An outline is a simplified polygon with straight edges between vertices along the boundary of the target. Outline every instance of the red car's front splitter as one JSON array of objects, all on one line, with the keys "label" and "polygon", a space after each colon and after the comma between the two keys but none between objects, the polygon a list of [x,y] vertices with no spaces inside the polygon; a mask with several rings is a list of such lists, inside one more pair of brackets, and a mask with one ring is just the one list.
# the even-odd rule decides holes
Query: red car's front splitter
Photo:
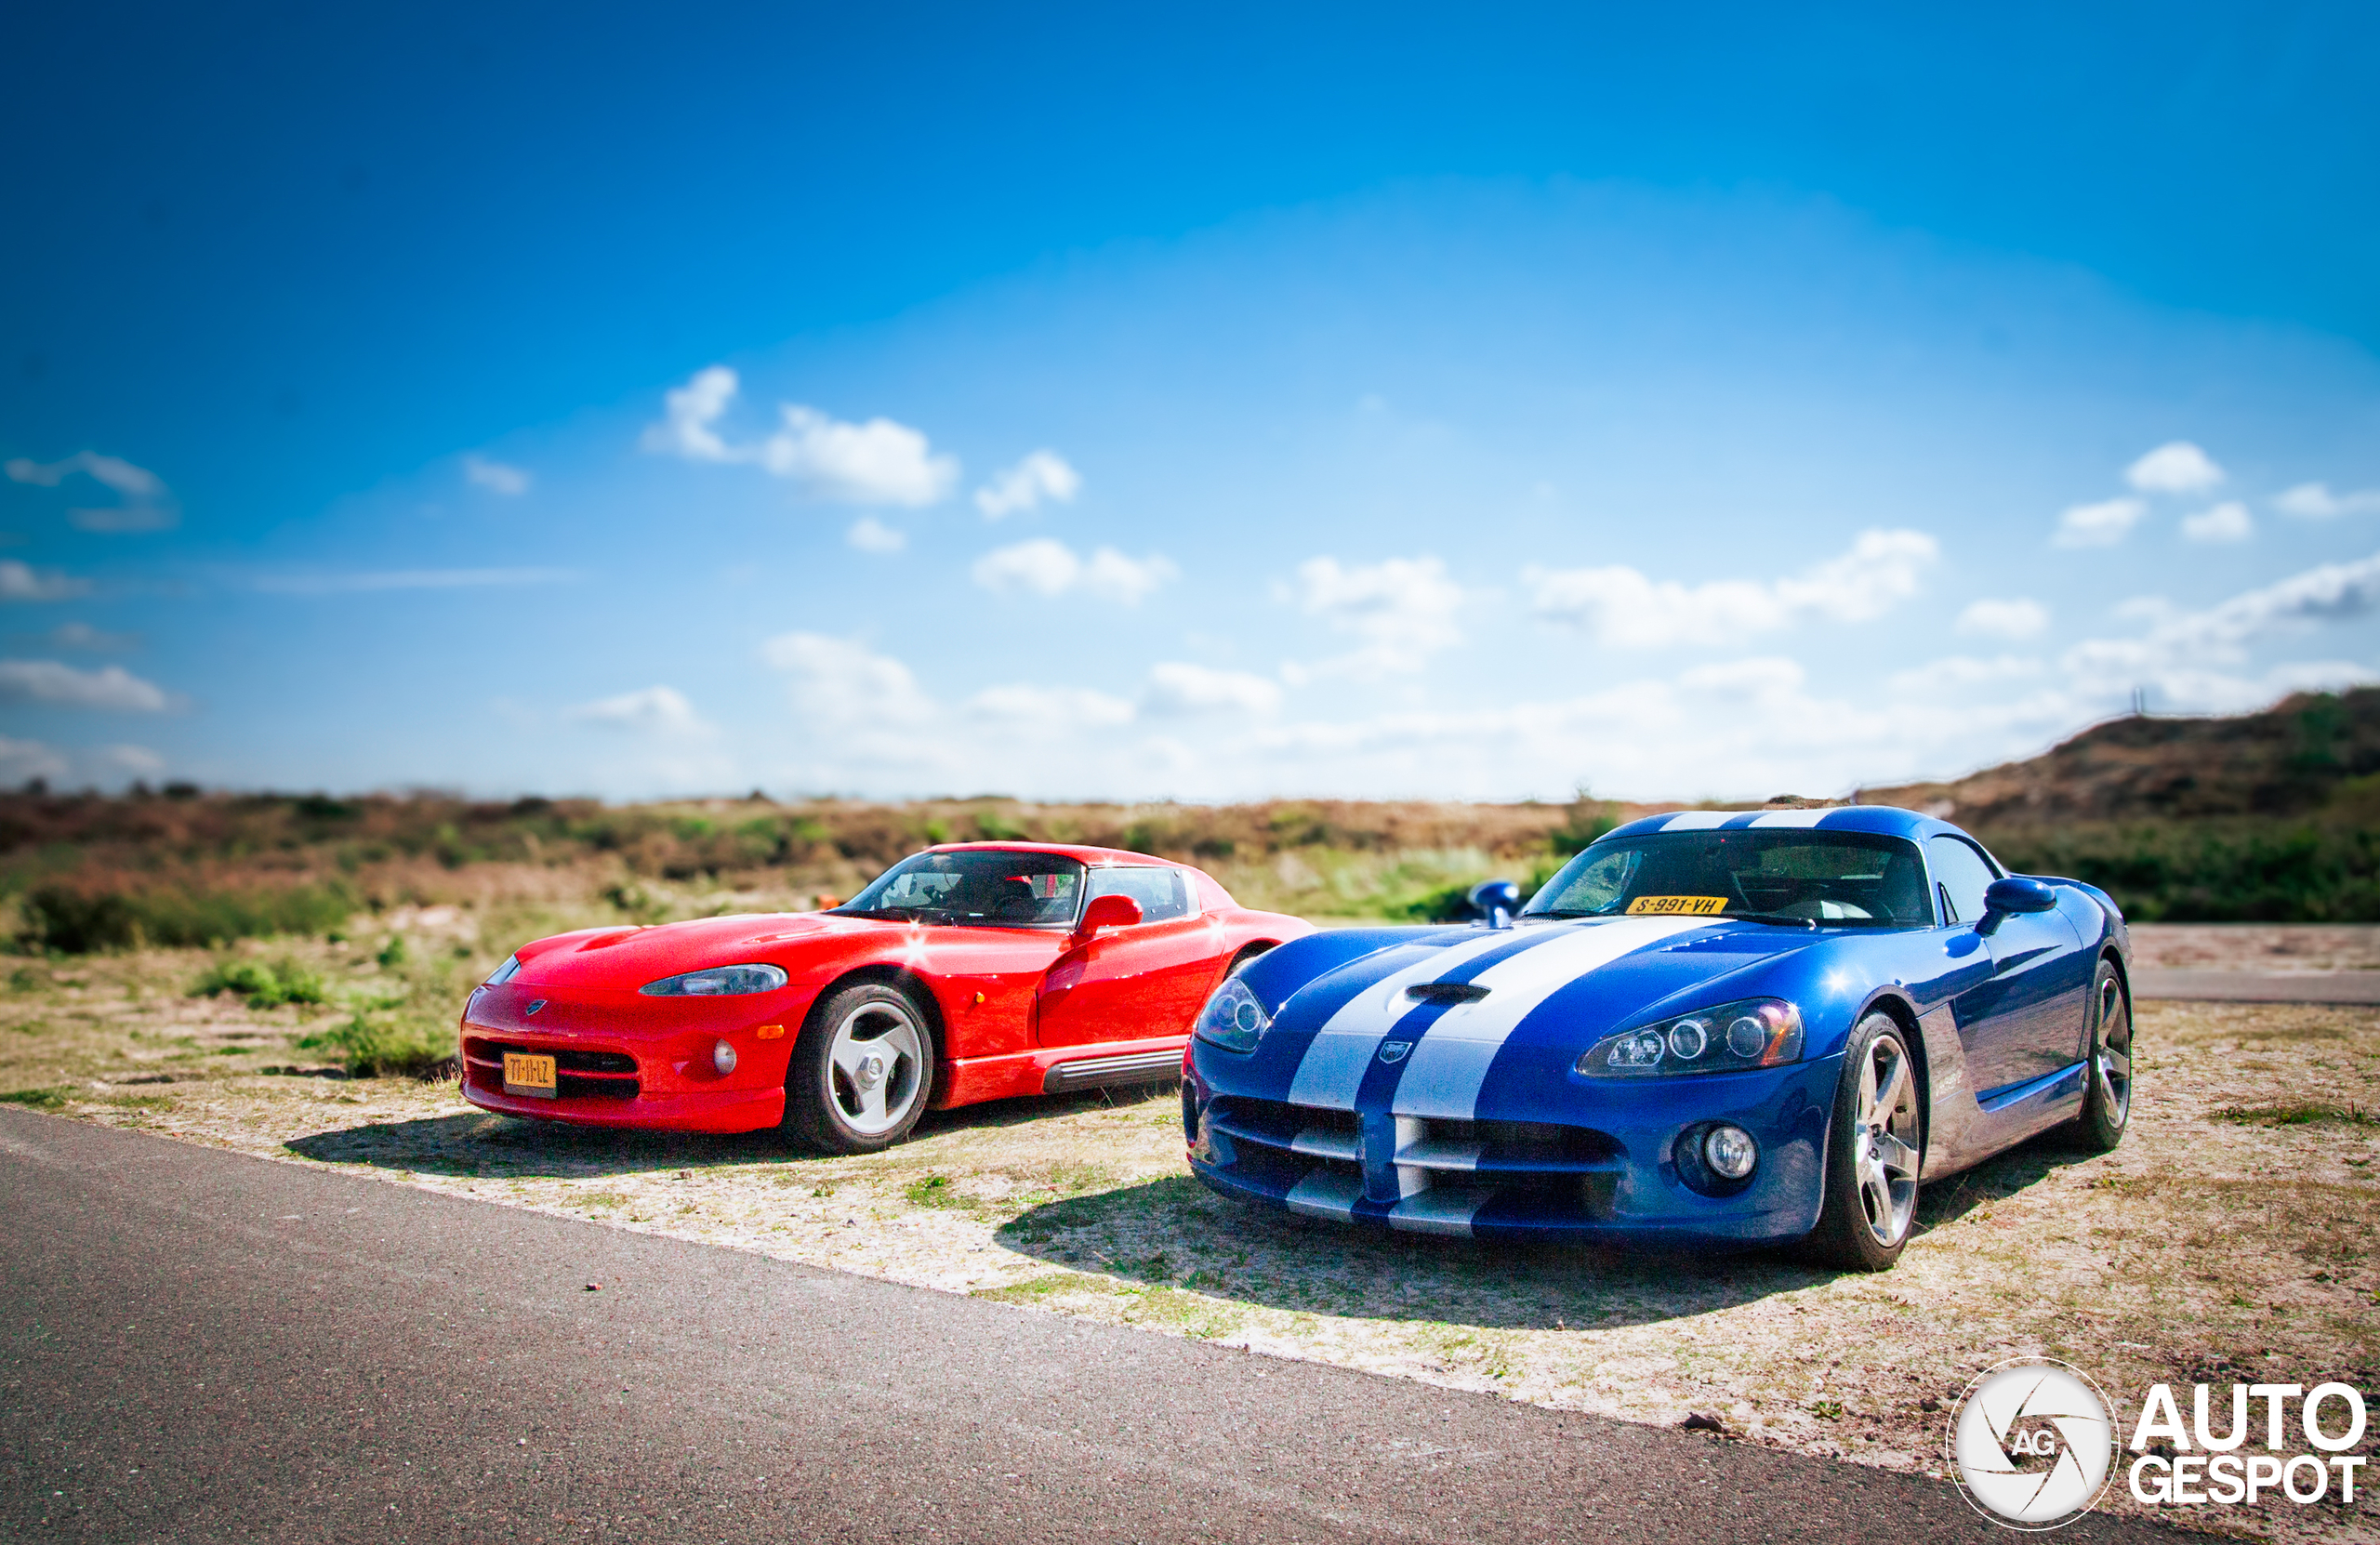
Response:
[{"label": "red car's front splitter", "polygon": [[604,1128],[734,1133],[776,1127],[782,1118],[786,1097],[783,1087],[744,1090],[707,1090],[670,1096],[640,1096],[632,1100],[571,1099],[549,1100],[492,1092],[467,1080],[461,1089],[465,1098],[476,1106],[504,1115]]}]

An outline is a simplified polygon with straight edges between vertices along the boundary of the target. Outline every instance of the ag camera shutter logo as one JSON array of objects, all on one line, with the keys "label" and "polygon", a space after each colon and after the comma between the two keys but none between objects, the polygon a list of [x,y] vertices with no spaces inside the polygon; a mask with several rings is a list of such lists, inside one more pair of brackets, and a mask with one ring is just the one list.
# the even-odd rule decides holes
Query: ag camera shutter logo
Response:
[{"label": "ag camera shutter logo", "polygon": [[1996,1365],[1968,1385],[1951,1417],[1948,1440],[1951,1466],[1969,1502],[2003,1526],[2029,1531],[2052,1530],[2072,1522],[2095,1506],[2109,1480],[2115,1438],[2109,1406],[2094,1383],[2072,1366],[2051,1359],[2025,1358]]}]

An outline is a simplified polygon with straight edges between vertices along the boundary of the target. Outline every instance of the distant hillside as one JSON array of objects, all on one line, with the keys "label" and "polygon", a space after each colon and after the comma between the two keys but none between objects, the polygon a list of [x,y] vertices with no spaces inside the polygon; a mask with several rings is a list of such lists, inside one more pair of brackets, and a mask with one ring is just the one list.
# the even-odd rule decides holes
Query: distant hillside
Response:
[{"label": "distant hillside", "polygon": [[2009,826],[2057,822],[2144,819],[2190,820],[2227,816],[2300,816],[2320,812],[2350,782],[2380,772],[2380,687],[2337,694],[2296,694],[2262,712],[2225,718],[2132,717],[2100,723],[2031,759],[1995,767],[1952,782],[1862,790],[1860,799],[1933,811],[1972,826]]},{"label": "distant hillside", "polygon": [[2297,694],[2258,714],[2197,719],[2137,716],[2096,725],[2041,756],[1949,782],[1862,790],[1860,799],[1927,811],[1966,825],[2018,871],[2081,878],[2110,891],[2135,920],[2380,921],[2380,689],[2360,689],[2341,694]]}]

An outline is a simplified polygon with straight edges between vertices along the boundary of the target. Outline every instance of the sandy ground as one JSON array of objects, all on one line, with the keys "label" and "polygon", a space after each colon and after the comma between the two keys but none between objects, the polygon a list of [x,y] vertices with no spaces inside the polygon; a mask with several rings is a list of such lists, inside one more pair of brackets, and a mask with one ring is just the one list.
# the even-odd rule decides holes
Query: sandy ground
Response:
[{"label": "sandy ground", "polygon": [[2143,969],[2231,970],[2274,972],[2303,971],[2380,971],[2380,928],[2370,925],[2245,924],[2153,924],[2132,929],[2135,967]]},{"label": "sandy ground", "polygon": [[[185,996],[203,957],[152,953],[20,969],[0,998],[0,1088],[42,1109],[223,1147],[1069,1314],[1656,1424],[1713,1415],[1730,1438],[1931,1474],[1942,1472],[1943,1407],[1981,1367],[2035,1352],[2081,1365],[2118,1401],[2126,1430],[2149,1382],[2347,1381],[2380,1393],[2380,1009],[2151,1003],[2140,1014],[2141,1093],[2131,1135],[2117,1154],[2087,1157],[2039,1141],[1925,1194],[1919,1232],[1896,1271],[1869,1278],[1818,1272],[1771,1255],[1659,1259],[1374,1235],[1241,1209],[1187,1178],[1172,1091],[1010,1103],[935,1117],[904,1148],[862,1160],[789,1155],[770,1140],[589,1133],[492,1116],[461,1103],[453,1085],[341,1077],[291,1048],[315,1010]],[[2380,1509],[2281,1506],[2231,1517],[2205,1509],[2192,1523],[2325,1539],[2380,1539]],[[2103,1506],[2134,1511],[2119,1484]]]}]

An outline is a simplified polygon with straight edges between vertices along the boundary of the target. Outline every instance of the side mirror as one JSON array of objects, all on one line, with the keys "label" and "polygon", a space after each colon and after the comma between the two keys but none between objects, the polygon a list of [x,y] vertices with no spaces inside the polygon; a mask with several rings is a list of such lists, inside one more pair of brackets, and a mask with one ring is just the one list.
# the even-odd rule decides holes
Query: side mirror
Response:
[{"label": "side mirror", "polygon": [[1135,926],[1143,921],[1143,912],[1137,901],[1126,895],[1104,895],[1091,899],[1073,937],[1078,943],[1088,940],[1104,929]]},{"label": "side mirror", "polygon": [[2032,913],[2053,910],[2057,903],[2054,888],[2041,880],[2026,877],[2012,876],[1993,881],[1987,890],[1985,899],[1987,915],[1997,913]]},{"label": "side mirror", "polygon": [[1508,879],[1489,879],[1473,887],[1467,894],[1466,901],[1470,916],[1498,928],[1505,927],[1519,910],[1523,900],[1518,885]]}]

